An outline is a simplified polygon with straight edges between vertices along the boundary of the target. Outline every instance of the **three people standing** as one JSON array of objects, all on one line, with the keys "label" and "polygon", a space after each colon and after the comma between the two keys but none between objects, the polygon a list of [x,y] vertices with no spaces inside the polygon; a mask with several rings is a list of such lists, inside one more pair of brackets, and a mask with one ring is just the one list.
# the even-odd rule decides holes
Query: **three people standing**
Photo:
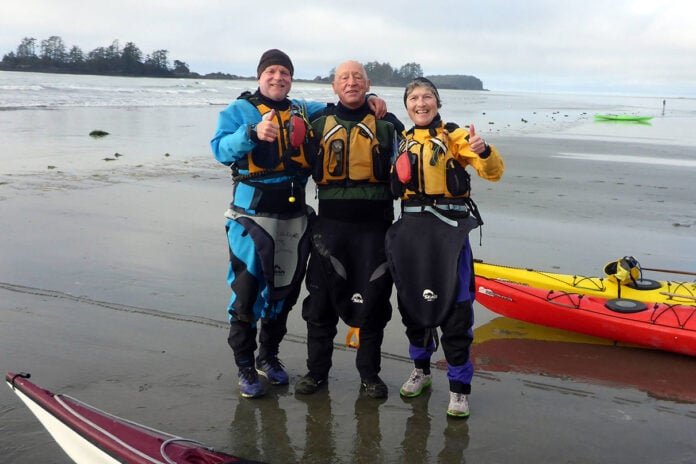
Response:
[{"label": "three people standing", "polygon": [[[279,345],[286,333],[287,314],[298,299],[308,257],[306,284],[308,292],[301,313],[307,325],[307,373],[296,382],[295,393],[312,394],[327,383],[332,364],[333,344],[339,320],[360,331],[356,362],[360,378],[360,391],[373,398],[387,398],[388,388],[379,376],[384,329],[391,316],[391,286],[396,285],[398,303],[415,367],[399,393],[405,397],[417,396],[432,383],[430,359],[439,342],[436,329],[442,330],[442,344],[448,364],[450,399],[447,414],[460,417],[469,416],[468,396],[473,372],[469,354],[473,333],[473,260],[467,234],[483,222],[471,197],[467,165],[485,180],[497,181],[505,168],[497,150],[477,136],[472,125],[468,131],[439,118],[440,97],[433,83],[421,77],[408,84],[403,99],[414,127],[404,133],[404,126],[392,113],[378,119],[366,98],[371,84],[361,63],[345,61],[336,70],[332,87],[340,101],[334,105],[288,99],[294,69],[288,55],[275,49],[264,52],[257,69],[259,90],[245,94],[220,113],[217,130],[211,144],[216,160],[233,168],[234,197],[226,216],[230,259],[228,281],[233,293],[228,308],[230,323],[229,341],[238,367],[240,395],[251,398],[264,395],[259,373],[275,384],[288,384],[289,377],[278,357]],[[305,185],[310,174],[317,185],[318,215],[305,203]],[[394,224],[393,197],[401,197],[402,215]]]}]

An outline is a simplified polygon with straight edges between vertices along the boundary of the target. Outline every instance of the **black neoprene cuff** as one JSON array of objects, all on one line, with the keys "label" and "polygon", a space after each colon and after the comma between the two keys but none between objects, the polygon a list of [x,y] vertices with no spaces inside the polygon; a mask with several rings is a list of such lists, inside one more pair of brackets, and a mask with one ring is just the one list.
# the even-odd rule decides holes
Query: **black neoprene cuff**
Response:
[{"label": "black neoprene cuff", "polygon": [[482,153],[478,156],[482,159],[485,159],[489,157],[491,154],[491,150],[490,146],[486,143],[484,141],[486,147],[483,153]]},{"label": "black neoprene cuff", "polygon": [[246,134],[249,139],[250,140],[255,143],[259,142],[258,136],[256,130],[256,124],[249,124],[248,126],[247,124]]}]

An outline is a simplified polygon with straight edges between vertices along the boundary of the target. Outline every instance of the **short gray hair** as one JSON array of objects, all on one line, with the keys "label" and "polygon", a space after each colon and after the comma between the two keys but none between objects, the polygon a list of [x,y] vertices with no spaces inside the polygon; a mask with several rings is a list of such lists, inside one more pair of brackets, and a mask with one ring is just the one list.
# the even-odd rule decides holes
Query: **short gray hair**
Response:
[{"label": "short gray hair", "polygon": [[408,96],[415,88],[419,87],[423,87],[427,88],[432,91],[436,98],[437,102],[437,106],[438,110],[442,106],[440,98],[439,93],[435,85],[428,79],[424,77],[417,77],[410,82],[406,85],[403,100],[406,107],[406,101]]}]

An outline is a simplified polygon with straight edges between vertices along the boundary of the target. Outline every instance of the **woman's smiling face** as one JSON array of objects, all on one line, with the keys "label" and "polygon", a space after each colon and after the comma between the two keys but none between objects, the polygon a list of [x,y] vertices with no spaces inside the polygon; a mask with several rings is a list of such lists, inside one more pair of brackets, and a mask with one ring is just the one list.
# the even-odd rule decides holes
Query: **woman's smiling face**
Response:
[{"label": "woman's smiling face", "polygon": [[427,86],[416,86],[406,98],[406,109],[411,120],[418,126],[427,126],[434,119],[438,112],[438,103],[436,95]]}]

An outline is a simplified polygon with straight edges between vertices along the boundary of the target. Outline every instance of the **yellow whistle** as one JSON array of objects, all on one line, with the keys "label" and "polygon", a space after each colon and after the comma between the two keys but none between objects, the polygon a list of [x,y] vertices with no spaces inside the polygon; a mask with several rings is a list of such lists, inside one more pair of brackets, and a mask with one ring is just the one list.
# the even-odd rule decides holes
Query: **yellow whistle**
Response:
[{"label": "yellow whistle", "polygon": [[290,195],[288,199],[289,202],[292,203],[296,202],[296,198],[293,194],[294,190],[294,182],[295,181],[291,182],[290,191]]}]

